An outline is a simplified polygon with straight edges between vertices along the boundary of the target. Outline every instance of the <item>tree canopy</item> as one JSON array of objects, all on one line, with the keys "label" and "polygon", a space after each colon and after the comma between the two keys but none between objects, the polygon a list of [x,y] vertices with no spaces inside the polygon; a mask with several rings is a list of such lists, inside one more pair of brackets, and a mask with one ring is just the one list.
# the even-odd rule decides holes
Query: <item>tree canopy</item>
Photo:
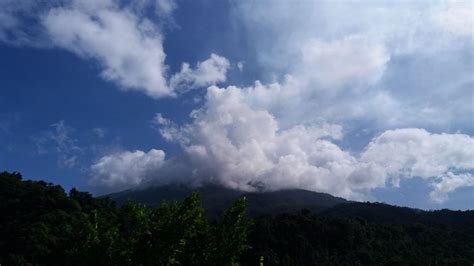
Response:
[{"label": "tree canopy", "polygon": [[72,189],[68,194],[59,186],[41,181],[23,180],[21,174],[2,172],[0,178],[0,265],[7,265],[266,265],[472,265],[474,261],[474,211],[424,211],[376,203],[343,203],[322,212],[314,212],[305,208],[298,213],[260,216],[250,220],[246,212],[247,200],[243,197],[234,201],[218,219],[208,219],[201,204],[199,193],[194,193],[180,201],[166,201],[151,208],[135,202],[129,202],[118,207],[108,198],[97,198],[88,193]]},{"label": "tree canopy", "polygon": [[150,208],[131,202],[117,208],[114,203],[106,198],[94,198],[91,194],[73,189],[67,194],[61,187],[41,181],[24,181],[19,173],[5,173],[0,173],[0,260],[0,264],[9,265],[23,265],[27,264],[40,265],[215,265],[233,265],[247,247],[245,243],[248,225],[248,221],[244,215],[246,203],[245,199],[236,200],[227,210],[219,222],[210,223],[204,216],[198,193],[194,194],[182,201],[166,202],[155,208]]}]

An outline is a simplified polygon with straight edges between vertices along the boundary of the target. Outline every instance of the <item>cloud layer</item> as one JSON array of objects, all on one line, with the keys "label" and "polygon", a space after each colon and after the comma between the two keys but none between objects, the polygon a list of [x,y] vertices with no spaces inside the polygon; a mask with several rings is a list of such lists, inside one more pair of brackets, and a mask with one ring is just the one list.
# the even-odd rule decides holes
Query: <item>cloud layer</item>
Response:
[{"label": "cloud layer", "polygon": [[355,120],[370,123],[379,130],[397,127],[424,127],[439,131],[451,126],[472,128],[470,118],[464,114],[472,112],[472,91],[466,88],[474,86],[472,71],[474,67],[473,38],[474,9],[471,1],[435,1],[431,2],[407,1],[395,4],[389,1],[367,2],[304,1],[299,3],[263,1],[254,2],[242,1],[235,6],[234,16],[247,30],[247,38],[254,42],[258,57],[256,63],[272,76],[277,76],[279,85],[286,86],[283,76],[289,73],[296,84],[291,86],[298,94],[283,105],[290,103],[301,108],[290,108],[285,113],[304,111],[293,115],[309,120],[316,116],[329,122],[350,123]]},{"label": "cloud layer", "polygon": [[[158,182],[218,183],[231,188],[250,191],[261,190],[275,190],[287,188],[300,188],[325,192],[353,199],[367,199],[371,190],[389,185],[398,185],[400,179],[418,177],[430,180],[434,187],[431,197],[435,202],[443,202],[448,198],[447,194],[459,187],[472,186],[471,173],[474,169],[474,163],[472,159],[473,137],[461,134],[432,134],[423,129],[411,128],[386,131],[373,139],[359,155],[354,155],[335,144],[344,137],[341,126],[328,124],[312,125],[298,125],[283,130],[274,116],[265,109],[251,106],[247,103],[244,90],[236,87],[221,88],[209,87],[205,106],[192,113],[193,122],[179,127],[160,115],[154,118],[156,123],[161,126],[160,131],[165,140],[179,142],[184,152],[181,158],[174,158],[162,164],[162,156],[157,164],[143,165],[139,173],[125,171],[121,174],[121,169],[135,169],[134,160],[123,161],[123,154],[138,154],[142,160],[147,161],[155,157],[156,150],[148,153],[137,151],[133,153],[126,152],[104,157],[91,168],[96,182],[104,178],[109,188],[121,188],[126,176],[133,176],[132,181],[136,185]],[[185,180],[172,180],[170,173],[177,173]]]},{"label": "cloud layer", "polygon": [[[98,159],[90,168],[90,184],[111,191],[157,183],[182,182],[195,184],[211,182],[242,190],[275,190],[287,188],[300,188],[326,192],[353,199],[368,199],[374,189],[390,186],[398,187],[402,179],[421,178],[432,186],[431,199],[435,202],[444,202],[455,189],[473,186],[473,92],[473,7],[471,1],[438,1],[430,2],[408,1],[395,4],[390,1],[364,2],[302,1],[297,3],[280,1],[239,1],[232,4],[229,13],[251,49],[255,50],[256,58],[241,58],[237,66],[242,76],[256,65],[263,73],[253,85],[217,87],[213,85],[228,81],[229,59],[211,52],[210,57],[194,64],[178,62],[181,68],[177,73],[170,73],[164,48],[165,30],[178,6],[174,0],[139,0],[133,1],[105,0],[59,0],[41,6],[37,1],[0,1],[0,41],[12,45],[25,45],[63,49],[96,64],[102,78],[115,84],[122,90],[138,91],[154,99],[179,96],[195,88],[209,87],[201,106],[191,112],[189,122],[178,124],[158,113],[152,120],[162,138],[181,147],[180,155],[167,158],[161,149],[113,152]],[[74,142],[69,142],[63,122],[44,138],[64,154],[74,148]],[[74,166],[74,158],[66,155],[64,165]],[[362,135],[362,143],[361,148],[355,148],[356,137]]]},{"label": "cloud layer", "polygon": [[[469,125],[472,108],[472,75],[473,61],[458,59],[472,56],[472,5],[451,1],[434,3],[406,2],[395,5],[388,3],[337,3],[322,1],[294,3],[260,1],[256,2],[243,1],[235,5],[234,16],[247,30],[247,38],[253,41],[259,56],[255,62],[275,78],[269,84],[256,81],[253,86],[220,88],[213,86],[208,89],[204,105],[191,113],[191,123],[179,125],[157,113],[154,122],[164,140],[179,143],[183,151],[180,156],[167,159],[159,169],[146,171],[141,184],[157,182],[173,182],[173,177],[182,177],[177,181],[196,183],[211,182],[242,190],[274,190],[286,188],[301,188],[325,192],[353,199],[368,199],[374,189],[389,186],[398,187],[402,178],[424,178],[434,188],[430,194],[432,201],[440,203],[448,200],[448,194],[459,188],[472,186],[474,140],[471,136],[459,133],[430,133],[425,127],[441,132],[453,125]],[[181,84],[201,85],[194,74],[211,67],[217,70],[208,71],[215,81],[225,81],[225,71],[230,63],[212,55],[208,60],[197,65],[195,70],[190,70],[188,64],[184,64],[181,71],[171,78],[172,87],[179,88]],[[361,133],[360,125],[367,125],[361,131],[377,132],[367,136],[367,144],[360,152],[342,147],[341,143],[351,142],[351,136]],[[95,164],[93,174],[99,169]]]}]

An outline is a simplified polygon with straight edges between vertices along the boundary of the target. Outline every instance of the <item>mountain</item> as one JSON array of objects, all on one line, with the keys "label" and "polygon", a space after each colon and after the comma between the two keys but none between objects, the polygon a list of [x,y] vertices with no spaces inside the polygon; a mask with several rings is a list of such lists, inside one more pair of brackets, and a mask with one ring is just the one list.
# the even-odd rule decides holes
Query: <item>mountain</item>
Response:
[{"label": "mountain", "polygon": [[377,203],[351,202],[325,194],[301,190],[288,190],[259,193],[247,193],[214,186],[206,186],[198,188],[209,214],[215,217],[234,199],[243,196],[247,198],[252,217],[251,222],[242,215],[245,210],[245,201],[240,200],[227,209],[222,218],[210,222],[204,215],[198,197],[194,195],[176,203],[159,205],[164,200],[179,200],[192,193],[193,189],[177,185],[125,191],[109,195],[121,205],[129,200],[145,203],[155,208],[132,204],[119,207],[107,198],[95,198],[91,194],[73,189],[67,194],[61,186],[41,181],[23,180],[20,173],[0,173],[0,261],[1,265],[96,265],[168,265],[170,261],[178,262],[182,265],[231,265],[233,261],[243,265],[259,265],[263,260],[265,265],[474,265],[474,211],[458,211],[446,210],[426,211]]},{"label": "mountain", "polygon": [[183,185],[166,185],[164,186],[157,186],[139,190],[129,190],[107,195],[112,200],[121,205],[128,201],[132,201],[141,203],[151,207],[158,206],[161,202],[166,201],[182,200],[187,197],[194,191],[199,192],[203,206],[209,216],[213,217],[217,217],[221,215],[223,210],[231,204],[236,199],[242,197],[246,197],[248,204],[247,213],[253,217],[264,214],[270,214],[293,213],[299,212],[303,209],[307,209],[314,213],[318,213],[322,211],[342,203],[349,203],[347,200],[324,193],[315,192],[299,189],[294,189],[266,192],[246,192],[230,189],[215,185],[207,185],[197,188],[193,188]]},{"label": "mountain", "polygon": [[426,211],[412,208],[395,206],[383,203],[359,202],[350,201],[324,193],[315,192],[301,189],[292,189],[268,192],[245,192],[231,189],[216,185],[210,185],[194,188],[184,185],[176,185],[155,186],[142,189],[128,190],[104,196],[116,202],[120,206],[129,201],[141,203],[151,207],[157,207],[164,201],[180,201],[191,195],[192,191],[199,192],[203,206],[207,215],[214,218],[221,216],[223,211],[237,198],[246,197],[248,203],[247,214],[251,217],[256,217],[262,215],[296,214],[305,209],[320,217],[358,219],[362,219],[371,222],[384,224],[409,224],[418,223],[430,226],[452,227],[469,225],[474,222],[474,211],[462,211],[444,210]]},{"label": "mountain", "polygon": [[379,203],[349,201],[326,194],[296,189],[270,192],[248,193],[209,185],[194,189],[179,184],[138,190],[130,190],[108,195],[120,205],[128,201],[134,201],[157,207],[162,200],[181,200],[195,191],[199,192],[207,215],[214,218],[221,216],[221,212],[236,198],[245,196],[248,201],[248,213],[252,218],[252,225],[249,229],[248,240],[249,248],[240,259],[241,265],[257,265],[264,258],[264,265],[473,265],[474,259],[474,211],[464,211],[442,210],[428,211]]}]

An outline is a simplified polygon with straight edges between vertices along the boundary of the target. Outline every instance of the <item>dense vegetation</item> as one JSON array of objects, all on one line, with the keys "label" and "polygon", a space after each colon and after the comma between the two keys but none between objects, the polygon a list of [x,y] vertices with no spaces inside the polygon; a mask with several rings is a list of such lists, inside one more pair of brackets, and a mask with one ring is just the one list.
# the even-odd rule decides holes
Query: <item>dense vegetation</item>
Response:
[{"label": "dense vegetation", "polygon": [[[443,210],[430,212],[375,203],[361,203],[347,202],[315,212],[305,208],[298,213],[259,216],[249,221],[244,214],[246,200],[238,199],[217,219],[208,220],[200,204],[199,196],[195,193],[178,202],[167,202],[148,207],[135,203],[126,203],[118,207],[108,198],[94,198],[88,193],[80,192],[74,189],[67,193],[60,187],[40,181],[23,181],[20,173],[0,173],[0,264],[7,265],[237,265],[266,265],[472,265],[474,261],[474,211],[457,211]],[[261,204],[257,209],[264,210],[269,202],[258,200],[250,204]],[[271,198],[277,195],[291,195],[287,194],[271,194]],[[270,213],[281,208],[270,209]],[[284,198],[292,204],[291,198]]]},{"label": "dense vegetation", "polygon": [[237,200],[225,213],[219,223],[210,224],[204,216],[197,193],[192,195],[181,202],[164,203],[155,208],[148,208],[131,202],[117,209],[110,200],[93,198],[90,194],[73,189],[67,195],[61,187],[39,181],[23,181],[20,174],[0,173],[0,265],[25,265],[29,264],[40,265],[232,265],[246,247],[244,243],[247,230],[247,222],[243,215],[246,203],[244,199]]},{"label": "dense vegetation", "polygon": [[[474,259],[474,213],[470,212],[470,222],[465,224],[461,223],[452,226],[448,223],[441,222],[436,225],[430,225],[431,221],[427,223],[416,222],[408,223],[396,221],[386,222],[375,222],[362,218],[350,218],[321,215],[313,215],[307,211],[297,214],[285,214],[274,217],[268,216],[257,218],[249,236],[249,242],[252,246],[242,258],[246,265],[256,265],[256,257],[261,256],[265,257],[265,265],[473,265]],[[391,211],[391,207],[386,209],[378,211]],[[435,216],[432,222],[437,223]],[[357,209],[357,205],[352,207]]]}]

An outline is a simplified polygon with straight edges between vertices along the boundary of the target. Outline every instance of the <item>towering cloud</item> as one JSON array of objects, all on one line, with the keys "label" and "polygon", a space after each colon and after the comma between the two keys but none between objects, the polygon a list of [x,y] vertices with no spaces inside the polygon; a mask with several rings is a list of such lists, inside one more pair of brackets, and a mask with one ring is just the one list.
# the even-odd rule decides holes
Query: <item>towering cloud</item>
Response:
[{"label": "towering cloud", "polygon": [[[411,128],[405,129],[389,130],[374,138],[359,155],[355,155],[339,147],[336,143],[344,137],[341,126],[328,124],[310,125],[297,125],[283,130],[274,116],[265,109],[249,105],[245,91],[236,87],[221,88],[209,87],[205,106],[192,113],[193,122],[179,127],[159,114],[155,119],[161,127],[160,132],[165,139],[177,142],[181,145],[184,153],[181,157],[164,163],[160,169],[154,165],[143,168],[140,180],[144,184],[156,182],[174,182],[169,178],[175,171],[184,179],[174,180],[180,182],[210,182],[241,190],[276,190],[286,188],[300,188],[326,192],[353,199],[362,199],[370,197],[370,190],[391,185],[398,186],[400,179],[418,177],[431,180],[434,189],[430,197],[438,203],[446,200],[449,193],[460,187],[472,186],[473,157],[474,138],[461,134],[432,134],[422,129]],[[107,173],[116,174],[120,169],[103,169],[101,161],[105,158],[112,162],[113,157],[105,157],[92,167],[93,171],[103,173],[100,178],[113,182]]]}]

